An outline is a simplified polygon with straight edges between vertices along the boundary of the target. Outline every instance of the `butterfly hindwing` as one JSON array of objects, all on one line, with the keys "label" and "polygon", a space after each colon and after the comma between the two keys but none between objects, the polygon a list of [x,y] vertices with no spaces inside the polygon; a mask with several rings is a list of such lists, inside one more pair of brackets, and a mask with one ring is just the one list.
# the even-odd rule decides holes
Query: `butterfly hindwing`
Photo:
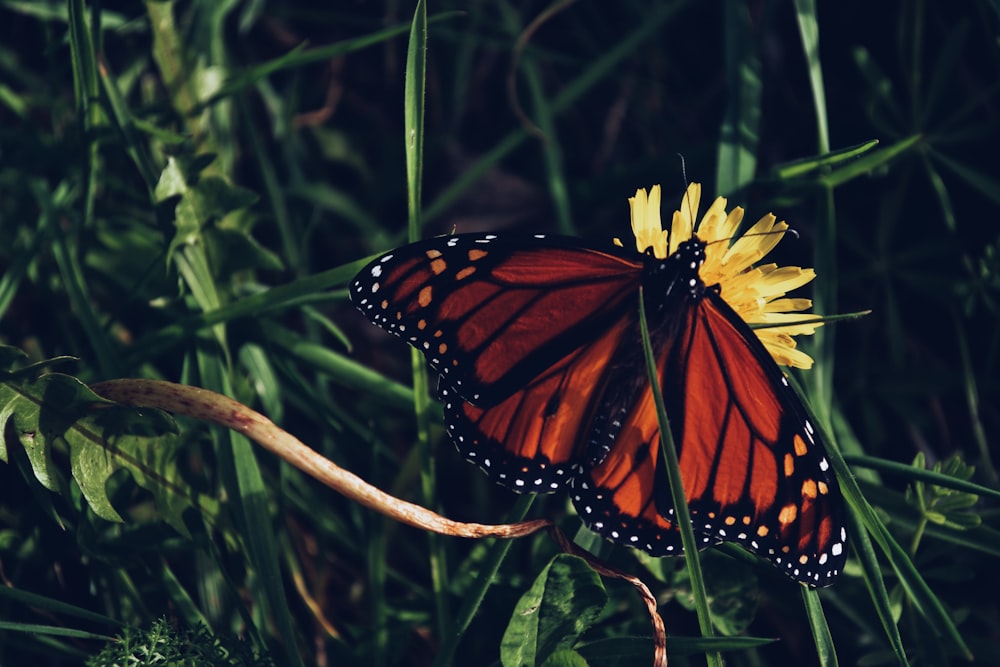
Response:
[{"label": "butterfly hindwing", "polygon": [[679,534],[670,512],[659,503],[660,492],[665,489],[669,496],[669,485],[661,463],[660,441],[655,408],[647,381],[625,408],[615,408],[610,419],[596,426],[598,439],[605,443],[603,456],[594,458],[572,482],[571,499],[584,524],[611,541],[641,549],[654,556],[675,555],[683,551]]},{"label": "butterfly hindwing", "polygon": [[611,370],[607,360],[613,358],[628,327],[628,320],[623,320],[605,331],[590,343],[574,350],[531,380],[527,385],[496,405],[482,408],[463,401],[445,387],[445,421],[451,438],[461,454],[469,461],[476,464],[496,482],[517,492],[549,493],[558,490],[576,474],[580,465],[581,456],[594,432],[593,424],[603,386],[609,381]]}]

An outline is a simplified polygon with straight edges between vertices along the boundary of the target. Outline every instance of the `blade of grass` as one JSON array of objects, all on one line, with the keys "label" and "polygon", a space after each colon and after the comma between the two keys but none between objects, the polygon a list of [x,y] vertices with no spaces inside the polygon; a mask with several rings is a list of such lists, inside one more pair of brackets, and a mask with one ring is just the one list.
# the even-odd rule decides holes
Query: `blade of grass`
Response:
[{"label": "blade of grass", "polygon": [[878,521],[875,525],[875,531],[866,521],[866,526],[889,559],[908,597],[913,603],[918,612],[927,620],[930,627],[934,628],[938,636],[951,642],[955,649],[967,660],[973,660],[973,655],[957,628],[954,621],[936,594],[932,591],[911,561],[907,553],[890,534],[882,522]]},{"label": "blade of grass", "polygon": [[[826,185],[817,199],[817,240],[814,251],[814,264],[817,275],[822,276],[822,282],[816,281],[814,289],[814,310],[820,313],[836,311],[837,280],[835,207],[832,187]],[[829,153],[829,133],[822,65],[820,60],[819,31],[815,0],[795,0],[796,16],[810,82],[816,120],[818,152],[823,155]],[[832,327],[821,327],[812,337],[811,353],[816,361],[810,380],[813,390],[814,405],[824,425],[830,425],[830,408],[832,404],[834,332]]]},{"label": "blade of grass", "polygon": [[56,262],[62,283],[73,310],[95,355],[101,373],[113,377],[120,374],[120,359],[102,326],[93,301],[90,297],[86,278],[74,248],[73,226],[67,227],[62,224],[63,213],[75,205],[67,199],[72,195],[68,188],[60,186],[53,190],[42,180],[33,180],[29,185],[39,211],[39,229],[44,230],[43,235],[51,238],[51,252]]},{"label": "blade of grass", "polygon": [[73,68],[74,86],[79,122],[86,136],[87,153],[84,168],[87,180],[84,198],[84,225],[89,227],[92,221],[99,169],[98,145],[96,141],[95,130],[101,121],[101,109],[97,102],[99,90],[97,61],[91,32],[85,17],[85,8],[82,0],[68,0],[69,18],[68,24],[71,50],[71,61]]},{"label": "blade of grass", "polygon": [[990,483],[997,484],[1000,479],[994,464],[985,427],[981,417],[980,404],[980,395],[975,372],[963,320],[956,305],[952,305],[951,312],[951,318],[955,331],[955,338],[961,364],[964,391],[969,423],[980,460],[977,467]]},{"label": "blade of grass", "polygon": [[148,334],[137,341],[135,354],[143,358],[154,357],[187,340],[193,335],[207,328],[242,318],[259,318],[265,314],[309,303],[346,298],[346,291],[325,292],[331,288],[342,285],[367,264],[370,258],[364,258],[330,270],[299,278],[289,283],[268,289],[216,308],[206,309]]},{"label": "blade of grass", "polygon": [[[675,522],[680,533],[700,630],[703,637],[714,637],[714,631],[698,551],[698,546],[694,532],[679,469],[678,456],[672,436],[659,382],[659,378],[646,319],[643,291],[640,287],[639,306],[639,321],[646,367],[657,415],[660,437],[660,464],[664,466],[669,482]],[[718,652],[706,652],[708,667],[722,667],[722,658]]]},{"label": "blade of grass", "polygon": [[266,145],[248,107],[246,100],[241,95],[238,105],[241,121],[246,128],[252,147],[251,153],[258,168],[266,195],[264,199],[270,206],[281,241],[281,255],[285,264],[299,278],[307,269],[308,265],[305,260],[299,240],[302,234],[289,210],[287,203],[287,195],[277,174],[277,166],[269,159],[270,154],[266,149]]},{"label": "blade of grass", "polygon": [[531,133],[538,139],[545,163],[549,193],[556,213],[557,227],[561,234],[574,234],[574,226],[558,133],[554,122],[555,112],[545,94],[542,78],[534,59],[527,57],[523,47],[539,25],[566,6],[566,1],[552,5],[545,11],[522,32],[520,18],[509,2],[499,3],[506,29],[513,35],[521,32],[512,57],[516,59],[508,75],[508,94],[517,111],[521,111],[520,105],[516,103],[517,97],[516,77],[519,68],[527,82],[534,114],[533,119],[529,119],[520,114],[524,125],[535,123]]},{"label": "blade of grass", "polygon": [[[502,563],[513,544],[512,540],[502,540],[494,539],[474,581],[472,587],[463,593],[463,602],[457,611],[452,624],[441,636],[441,645],[433,663],[434,667],[445,667],[452,664],[457,646],[480,607],[485,596],[494,581]],[[520,495],[504,522],[513,523],[523,521],[534,501],[534,495]]]},{"label": "blade of grass", "polygon": [[823,155],[813,156],[780,164],[772,168],[765,178],[772,178],[778,180],[790,180],[796,178],[801,178],[816,172],[823,173],[829,169],[846,162],[850,162],[870,151],[879,144],[879,140],[870,140],[865,142],[844,148],[835,150]]},{"label": "blade of grass", "polygon": [[336,382],[357,392],[361,392],[375,400],[394,406],[413,405],[414,399],[413,389],[392,380],[349,357],[333,351],[321,343],[311,341],[294,332],[272,323],[263,322],[262,326],[270,345],[278,355],[286,355],[315,370],[319,374],[328,376]]},{"label": "blade of grass", "polygon": [[824,667],[835,667],[839,664],[829,627],[823,610],[818,591],[814,589],[802,586],[801,591],[803,602],[816,648],[819,664]]},{"label": "blade of grass", "polygon": [[749,8],[742,3],[725,3],[723,7],[724,49],[726,88],[729,93],[720,132],[716,170],[716,191],[731,196],[753,180],[757,162],[756,155],[759,138],[759,127],[761,112],[762,84],[760,76],[761,64],[753,37],[755,33],[752,28]]},{"label": "blade of grass", "polygon": [[47,611],[62,616],[74,617],[89,622],[121,628],[128,624],[118,620],[65,602],[41,595],[7,586],[0,586],[0,598],[5,599],[30,608]]},{"label": "blade of grass", "polygon": [[[228,429],[221,432],[213,428],[222,476],[228,479],[227,488],[237,505],[242,537],[247,546],[249,558],[257,574],[254,582],[262,589],[257,593],[271,615],[265,619],[259,611],[255,619],[256,624],[274,623],[278,636],[285,638],[282,646],[286,664],[298,666],[303,665],[296,643],[297,632],[285,592],[278,552],[273,533],[269,494],[252,443],[246,437]],[[227,365],[219,352],[198,352],[201,385],[228,396],[234,395],[226,371]]]},{"label": "blade of grass", "polygon": [[858,466],[893,474],[909,480],[918,480],[944,487],[994,498],[1000,501],[1000,490],[995,489],[923,468],[916,467],[910,464],[906,464],[870,456],[845,456],[846,462],[858,468]]},{"label": "blade of grass", "polygon": [[875,550],[868,532],[857,514],[852,512],[848,515],[853,543],[853,552],[861,564],[863,577],[875,610],[896,660],[900,667],[906,667],[908,662],[894,612],[894,606],[889,596]]},{"label": "blade of grass", "polygon": [[159,171],[153,161],[143,141],[143,137],[137,129],[137,123],[120,92],[115,78],[111,73],[108,63],[103,63],[100,72],[102,100],[105,104],[109,121],[119,134],[126,150],[139,172],[145,185],[150,202],[155,202],[155,188]]},{"label": "blade of grass", "polygon": [[[408,238],[411,243],[421,238],[421,217],[427,37],[427,10],[424,0],[418,0],[411,25],[405,69],[404,106],[404,130],[408,207]],[[413,380],[417,446],[422,455],[421,484],[424,506],[431,508],[437,507],[437,486],[436,463],[430,441],[430,409],[429,384],[425,360],[419,350],[411,349],[411,363]],[[428,533],[430,567],[434,594],[437,631],[439,638],[452,626],[447,594],[448,584],[447,566],[443,539],[438,534]]]},{"label": "blade of grass", "polygon": [[817,125],[817,135],[819,152],[824,155],[830,151],[829,142],[829,132],[822,65],[820,60],[819,37],[819,25],[815,0],[795,0],[796,17],[804,51],[805,60],[809,74],[810,86]]},{"label": "blade of grass", "polygon": [[[555,96],[549,106],[553,115],[558,115],[572,108],[583,95],[601,80],[616,73],[621,62],[632,55],[644,42],[661,34],[663,24],[684,8],[689,2],[651,4],[646,10],[634,31],[622,37],[615,47],[594,62]],[[424,211],[422,221],[426,222],[441,215],[467,190],[507,155],[515,150],[530,135],[526,129],[519,128],[509,133],[479,159],[464,169],[460,176],[451,182]]]},{"label": "blade of grass", "polygon": [[103,641],[113,641],[114,637],[97,633],[58,626],[53,626],[4,621],[0,620],[0,630],[19,632],[32,635],[39,635],[60,636],[87,639],[95,639]]},{"label": "blade of grass", "polygon": [[39,219],[37,233],[32,234],[27,227],[23,228],[18,232],[12,248],[13,252],[10,263],[6,265],[0,279],[0,321],[4,318],[17,294],[23,280],[28,274],[30,268],[41,250],[48,247],[51,242],[49,228],[44,219]]},{"label": "blade of grass", "polygon": [[871,174],[874,170],[889,164],[899,156],[920,145],[924,140],[923,135],[912,135],[882,149],[871,153],[855,161],[848,163],[820,177],[820,181],[829,188],[835,188],[853,179]]}]

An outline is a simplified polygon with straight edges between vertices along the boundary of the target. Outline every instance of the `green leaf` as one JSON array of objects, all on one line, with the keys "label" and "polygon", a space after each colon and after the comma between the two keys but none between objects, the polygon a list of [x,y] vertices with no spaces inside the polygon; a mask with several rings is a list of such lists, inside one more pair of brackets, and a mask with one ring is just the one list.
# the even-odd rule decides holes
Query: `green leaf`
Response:
[{"label": "green leaf", "polygon": [[[701,558],[709,609],[713,624],[722,635],[733,636],[745,632],[756,615],[759,590],[757,580],[753,573],[752,567],[745,563],[712,551],[706,551]],[[695,610],[695,606],[689,578],[688,568],[684,567],[678,571],[674,581],[677,590],[675,599],[688,610]]]},{"label": "green leaf", "polygon": [[215,227],[205,231],[203,237],[209,262],[219,276],[226,277],[238,271],[258,269],[280,271],[284,269],[284,265],[277,254],[265,248],[246,232],[234,229]]},{"label": "green leaf", "polygon": [[569,649],[560,649],[549,656],[542,665],[542,667],[588,667],[588,662],[576,651]]},{"label": "green leaf", "polygon": [[78,380],[66,375],[53,373],[36,378],[23,375],[9,376],[0,383],[0,460],[9,461],[13,444],[23,448],[35,479],[49,491],[66,494],[67,490],[60,456],[69,455],[69,471],[91,509],[99,516],[109,521],[123,521],[108,495],[108,480],[119,470],[128,470],[137,485],[151,492],[164,519],[183,534],[187,533],[182,517],[184,511],[194,505],[186,483],[181,477],[174,461],[179,448],[173,421],[161,412],[116,406],[97,396]]},{"label": "green leaf", "polygon": [[[929,484],[919,478],[908,487],[906,496],[909,503],[922,513],[925,519],[934,524],[958,530],[965,530],[979,526],[982,521],[980,515],[971,509],[979,503],[979,497],[976,493],[954,488],[955,484],[968,484],[975,471],[974,467],[967,464],[957,455],[945,461],[935,463],[931,472],[941,477],[942,484]],[[924,467],[924,457],[919,454],[914,460],[913,469],[922,471]]]},{"label": "green leaf", "polygon": [[[866,142],[830,152],[822,155],[810,157],[778,165],[772,169],[766,178],[778,181],[787,181],[798,178],[803,178],[822,170],[829,169],[847,163],[855,163],[859,157],[873,149],[879,142],[874,139]],[[876,164],[866,164],[864,168],[866,172],[871,170],[888,159],[895,156],[898,151],[888,149],[880,152]],[[906,143],[905,148],[910,145]]]},{"label": "green leaf", "polygon": [[518,601],[501,643],[501,662],[506,667],[514,667],[543,665],[548,658],[559,650],[570,648],[598,617],[607,600],[607,594],[597,574],[580,558],[559,554],[549,562],[535,580],[531,588]]}]

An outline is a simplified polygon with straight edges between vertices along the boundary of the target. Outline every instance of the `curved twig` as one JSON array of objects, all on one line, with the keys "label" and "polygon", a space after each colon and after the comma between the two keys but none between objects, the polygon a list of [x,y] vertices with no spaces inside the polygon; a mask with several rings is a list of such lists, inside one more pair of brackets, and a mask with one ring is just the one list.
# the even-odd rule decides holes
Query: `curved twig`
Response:
[{"label": "curved twig", "polygon": [[517,90],[517,69],[524,50],[535,33],[547,21],[573,4],[577,0],[562,0],[542,11],[520,34],[513,48],[506,78],[507,92],[512,111],[519,120],[526,131],[540,139],[545,140],[545,135],[523,109]]},{"label": "curved twig", "polygon": [[647,608],[653,630],[654,650],[654,656],[653,663],[654,667],[667,667],[666,640],[665,629],[662,618],[659,614],[656,598],[642,580],[636,576],[625,573],[610,566],[600,561],[590,553],[570,542],[558,527],[554,525],[549,528],[550,534],[563,551],[583,559],[594,571],[603,576],[620,579],[629,583],[636,589]]},{"label": "curved twig", "polygon": [[100,396],[116,402],[134,406],[155,408],[218,424],[243,434],[264,448],[353,501],[408,525],[446,535],[475,538],[491,536],[505,538],[522,537],[552,524],[548,519],[496,525],[460,522],[448,519],[426,508],[397,498],[375,487],[321,455],[256,411],[226,396],[201,388],[163,381],[139,379],[117,379],[90,385],[90,389]]}]

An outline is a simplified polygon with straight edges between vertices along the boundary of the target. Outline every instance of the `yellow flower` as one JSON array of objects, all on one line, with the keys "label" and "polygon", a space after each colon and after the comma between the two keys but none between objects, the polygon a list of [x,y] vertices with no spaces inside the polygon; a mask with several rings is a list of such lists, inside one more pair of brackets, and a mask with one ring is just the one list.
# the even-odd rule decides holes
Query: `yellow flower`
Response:
[{"label": "yellow flower", "polygon": [[752,266],[772,250],[783,237],[788,225],[769,212],[733,243],[733,238],[743,218],[744,211],[739,206],[726,213],[726,199],[717,197],[698,223],[697,217],[701,196],[701,184],[691,183],[684,195],[679,209],[674,211],[669,232],[662,228],[660,213],[660,185],[653,186],[648,194],[645,189],[639,189],[629,201],[637,250],[641,253],[652,247],[653,256],[663,259],[676,252],[679,244],[691,238],[694,233],[706,244],[706,259],[700,270],[700,277],[706,285],[720,285],[721,296],[748,325],[770,325],[753,330],[777,363],[800,368],[811,368],[813,359],[797,349],[793,336],[812,334],[822,323],[778,325],[800,321],[805,318],[798,313],[812,307],[811,299],[787,298],[786,293],[811,281],[815,276],[814,270],[797,267],[779,267],[775,264]]}]

